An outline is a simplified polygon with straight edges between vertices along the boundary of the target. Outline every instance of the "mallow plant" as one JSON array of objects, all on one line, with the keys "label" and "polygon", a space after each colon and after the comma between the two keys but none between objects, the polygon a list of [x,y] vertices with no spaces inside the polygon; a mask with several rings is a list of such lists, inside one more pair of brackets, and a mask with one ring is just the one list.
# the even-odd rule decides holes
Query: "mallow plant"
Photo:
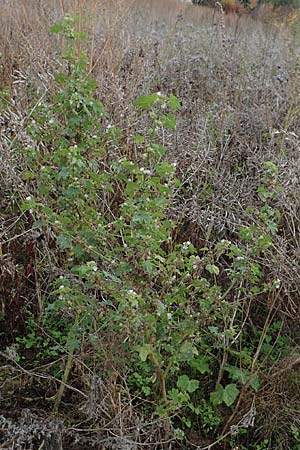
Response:
[{"label": "mallow plant", "polygon": [[[55,277],[49,279],[49,295],[45,296],[43,311],[38,321],[31,317],[28,322],[29,335],[19,339],[18,346],[21,357],[24,347],[37,347],[38,361],[65,355],[65,366],[61,377],[62,381],[53,399],[55,412],[59,410],[67,383],[72,385],[72,369],[75,355],[88,346],[96,352],[100,337],[113,331],[121,335],[127,360],[122,362],[127,366],[127,385],[134,395],[151,401],[151,412],[162,417],[169,432],[183,439],[185,431],[197,422],[205,433],[219,430],[224,419],[249,390],[256,393],[260,385],[258,365],[264,334],[259,342],[248,340],[243,307],[257,297],[277,289],[278,280],[269,280],[260,263],[260,255],[272,249],[272,235],[277,232],[277,225],[280,215],[271,205],[274,196],[278,169],[271,163],[266,163],[261,185],[257,191],[262,205],[255,213],[255,225],[241,228],[238,244],[224,239],[208,248],[199,248],[191,242],[181,242],[175,237],[178,221],[169,213],[173,200],[180,187],[180,181],[176,176],[176,165],[168,163],[168,150],[161,141],[162,130],[176,128],[176,112],[180,110],[180,101],[173,95],[154,93],[138,97],[134,103],[138,114],[150,118],[151,125],[145,134],[132,134],[131,139],[132,152],[122,151],[121,133],[112,123],[96,94],[96,84],[87,74],[88,55],[74,44],[85,36],[76,32],[74,19],[67,17],[62,23],[53,27],[51,31],[63,34],[66,40],[66,50],[63,56],[65,71],[56,75],[56,94],[46,94],[32,112],[28,128],[33,145],[22,150],[25,162],[24,178],[34,193],[22,203],[22,209],[31,213],[35,219],[34,226],[43,230],[56,257]],[[101,357],[97,363],[101,367]]]}]

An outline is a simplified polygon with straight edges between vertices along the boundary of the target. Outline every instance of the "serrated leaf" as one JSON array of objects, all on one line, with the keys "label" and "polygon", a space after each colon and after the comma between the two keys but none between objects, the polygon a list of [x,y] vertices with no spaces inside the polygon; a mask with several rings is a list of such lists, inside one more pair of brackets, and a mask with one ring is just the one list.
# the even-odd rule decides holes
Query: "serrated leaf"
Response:
[{"label": "serrated leaf", "polygon": [[243,383],[241,384],[245,384],[247,382],[248,376],[247,371],[234,366],[228,365],[226,367],[225,365],[225,370],[229,373],[229,377],[234,381],[237,381]]},{"label": "serrated leaf", "polygon": [[187,391],[190,393],[192,393],[196,391],[199,387],[199,381],[194,379],[191,379]]},{"label": "serrated leaf", "polygon": [[255,390],[253,391],[258,392],[260,385],[260,381],[257,375],[255,375],[251,378],[250,382],[250,386]]},{"label": "serrated leaf", "polygon": [[58,33],[62,31],[63,31],[64,27],[62,24],[58,24],[54,25],[50,27],[50,31],[53,33]]},{"label": "serrated leaf", "polygon": [[145,139],[144,136],[138,134],[134,136],[134,140],[136,144],[140,144],[144,143]]},{"label": "serrated leaf", "polygon": [[144,344],[143,346],[139,346],[137,349],[137,350],[139,353],[139,354],[141,361],[145,362],[150,354],[152,353],[152,348],[150,344]]},{"label": "serrated leaf", "polygon": [[158,174],[158,175],[163,176],[173,174],[175,169],[174,168],[173,166],[165,162],[162,163],[155,166],[157,167],[155,167]]},{"label": "serrated leaf", "polygon": [[210,371],[208,362],[206,358],[204,357],[199,357],[195,359],[192,359],[189,363],[190,366],[202,374],[209,373]]},{"label": "serrated leaf", "polygon": [[222,385],[220,383],[216,388],[210,395],[210,400],[213,405],[216,406],[222,403],[223,401],[223,393],[224,389]]},{"label": "serrated leaf", "polygon": [[147,110],[152,108],[155,101],[158,97],[158,95],[156,94],[150,94],[152,95],[145,96],[141,96],[137,98],[134,102],[134,105],[138,107],[142,110]]},{"label": "serrated leaf", "polygon": [[181,108],[180,102],[179,101],[175,95],[171,94],[168,101],[169,106],[175,111],[180,110]]},{"label": "serrated leaf", "polygon": [[206,269],[209,273],[213,274],[218,275],[220,271],[219,269],[216,265],[212,264],[208,264],[206,265]]},{"label": "serrated leaf", "polygon": [[236,385],[237,384],[229,384],[224,388],[222,398],[223,402],[229,407],[230,406],[234,403],[237,398],[239,394],[239,390]]},{"label": "serrated leaf", "polygon": [[179,376],[177,380],[177,387],[182,390],[185,391],[186,391],[190,381],[189,377],[186,375],[181,375],[183,376]]},{"label": "serrated leaf", "polygon": [[179,376],[177,380],[177,387],[183,391],[188,391],[186,392],[192,393],[196,391],[198,389],[199,385],[199,381],[197,380],[192,379],[192,380],[186,375],[181,375],[183,376]]},{"label": "serrated leaf", "polygon": [[58,235],[56,239],[57,243],[62,250],[65,250],[72,247],[72,241],[71,237],[63,235]]},{"label": "serrated leaf", "polygon": [[176,125],[176,119],[174,115],[172,114],[165,114],[167,115],[163,115],[160,117],[162,125],[167,128],[170,129],[175,129]]},{"label": "serrated leaf", "polygon": [[194,358],[194,356],[198,354],[198,352],[195,346],[194,346],[189,342],[184,342],[181,346],[179,352],[179,360],[182,361],[188,361]]},{"label": "serrated leaf", "polygon": [[151,273],[153,272],[154,268],[153,263],[152,265],[151,261],[147,260],[143,262],[142,263],[142,267],[145,272],[150,274]]}]

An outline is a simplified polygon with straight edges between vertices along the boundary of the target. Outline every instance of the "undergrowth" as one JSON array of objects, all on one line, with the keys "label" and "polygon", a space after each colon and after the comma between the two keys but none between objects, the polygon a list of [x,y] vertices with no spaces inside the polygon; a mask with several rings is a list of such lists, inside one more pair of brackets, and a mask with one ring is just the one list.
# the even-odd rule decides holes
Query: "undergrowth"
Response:
[{"label": "undergrowth", "polygon": [[[170,162],[169,134],[176,131],[176,116],[181,110],[181,100],[174,95],[157,92],[138,96],[134,102],[137,128],[141,120],[148,124],[143,132],[131,131],[125,145],[122,131],[114,123],[112,111],[108,112],[96,94],[96,83],[88,73],[88,55],[83,49],[84,34],[76,30],[76,21],[67,16],[61,24],[52,27],[52,32],[61,33],[65,40],[65,50],[60,64],[65,70],[55,75],[55,87],[31,103],[25,126],[27,145],[23,146],[21,140],[13,139],[11,147],[19,157],[22,186],[10,207],[21,214],[21,236],[29,236],[26,249],[31,257],[22,274],[16,271],[15,284],[21,279],[44,280],[33,302],[18,303],[22,320],[0,355],[6,362],[0,373],[4,388],[5,405],[9,404],[8,396],[23,389],[13,382],[26,377],[29,388],[27,395],[34,399],[34,382],[44,409],[62,419],[61,433],[70,449],[81,444],[96,448],[194,448],[202,449],[219,448],[257,450],[281,448],[299,449],[299,379],[296,368],[299,363],[298,336],[288,325],[281,310],[282,295],[281,280],[265,261],[276,265],[277,250],[284,227],[284,212],[278,200],[283,190],[279,167],[271,160],[262,162],[256,192],[256,203],[244,211],[249,221],[232,230],[230,238],[203,239],[203,245],[183,239],[182,226],[185,217],[174,210],[185,190],[187,182],[175,163]],[[283,431],[279,426],[266,434],[260,425],[269,406],[272,411],[272,389],[280,382],[288,403],[284,409]],[[19,445],[50,445],[41,434]],[[17,433],[3,418],[4,429]],[[3,319],[13,309],[3,307]],[[283,378],[287,367],[290,380]],[[2,94],[4,108],[7,95]],[[5,257],[8,241],[3,247]]]}]

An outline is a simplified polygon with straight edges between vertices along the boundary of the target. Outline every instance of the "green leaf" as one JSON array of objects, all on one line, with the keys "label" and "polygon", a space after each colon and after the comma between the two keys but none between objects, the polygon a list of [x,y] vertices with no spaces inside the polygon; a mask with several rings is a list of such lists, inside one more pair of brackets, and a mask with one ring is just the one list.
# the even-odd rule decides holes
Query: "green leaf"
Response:
[{"label": "green leaf", "polygon": [[143,262],[142,263],[142,267],[145,272],[150,274],[151,273],[154,271],[154,267],[152,263],[150,262],[152,261],[147,260]]},{"label": "green leaf", "polygon": [[215,265],[211,264],[207,264],[206,266],[206,270],[210,273],[213,274],[218,275],[220,271],[218,267]]},{"label": "green leaf", "polygon": [[150,354],[152,353],[152,348],[150,344],[145,344],[142,346],[137,347],[137,352],[138,350],[141,361],[145,362]]},{"label": "green leaf", "polygon": [[195,346],[194,346],[189,342],[184,342],[181,346],[179,352],[179,360],[182,361],[188,361],[193,359],[195,355],[199,354],[198,353],[198,352]]},{"label": "green leaf", "polygon": [[138,183],[134,182],[128,182],[125,191],[128,196],[132,196],[138,191],[139,187]]},{"label": "green leaf", "polygon": [[152,95],[145,96],[141,96],[136,99],[133,103],[134,105],[138,107],[142,110],[147,110],[152,108],[155,101],[158,97],[158,95],[156,94],[150,94]]},{"label": "green leaf", "polygon": [[176,119],[174,115],[172,114],[168,114],[166,115],[162,115],[160,118],[161,122],[163,126],[169,129],[175,129],[176,125]]},{"label": "green leaf", "polygon": [[254,392],[258,392],[260,385],[260,381],[257,375],[255,375],[251,378],[250,382],[250,386],[256,391]]},{"label": "green leaf", "polygon": [[226,364],[225,369],[229,374],[229,376],[233,381],[237,381],[243,383],[241,384],[245,384],[247,382],[248,376],[247,371],[239,368],[235,366],[227,365]]},{"label": "green leaf", "polygon": [[180,110],[181,108],[180,102],[179,101],[175,95],[171,94],[168,101],[169,106],[175,111]]},{"label": "green leaf", "polygon": [[237,398],[239,394],[239,390],[236,385],[237,384],[228,384],[223,391],[222,399],[226,405],[227,406],[229,407],[230,406],[234,403]]},{"label": "green leaf", "polygon": [[192,359],[189,363],[190,366],[202,374],[209,373],[210,371],[208,362],[206,358],[201,356],[196,359]]},{"label": "green leaf", "polygon": [[57,24],[55,25],[54,25],[50,27],[50,31],[53,33],[58,33],[64,30],[64,28],[63,24]]},{"label": "green leaf", "polygon": [[215,391],[210,394],[210,400],[213,405],[216,406],[222,403],[223,401],[223,395],[224,389],[222,385],[220,384],[216,387]]},{"label": "green leaf", "polygon": [[57,243],[62,250],[64,250],[68,249],[72,247],[72,238],[68,236],[62,235],[58,235],[56,239]]},{"label": "green leaf", "polygon": [[80,340],[75,338],[76,337],[71,337],[73,338],[69,338],[66,345],[69,351],[72,351],[77,350],[80,346]]},{"label": "green leaf", "polygon": [[144,136],[138,134],[134,136],[134,140],[136,144],[140,144],[144,143],[145,139]]},{"label": "green leaf", "polygon": [[175,169],[174,166],[171,165],[165,162],[161,162],[163,163],[156,165],[156,167],[155,167],[158,174],[158,175],[162,176],[169,175],[173,174]]},{"label": "green leaf", "polygon": [[181,375],[183,376],[179,376],[177,380],[177,387],[183,391],[188,391],[186,392],[192,393],[196,391],[199,387],[199,381],[194,379],[192,380],[186,375]]}]

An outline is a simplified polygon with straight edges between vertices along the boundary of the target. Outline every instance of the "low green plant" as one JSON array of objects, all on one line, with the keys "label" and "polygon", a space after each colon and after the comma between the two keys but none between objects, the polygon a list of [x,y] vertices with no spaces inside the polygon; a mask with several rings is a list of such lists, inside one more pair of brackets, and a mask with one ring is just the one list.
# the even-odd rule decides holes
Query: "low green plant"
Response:
[{"label": "low green plant", "polygon": [[155,93],[136,98],[135,105],[140,114],[150,116],[151,124],[147,133],[132,135],[132,155],[122,154],[121,133],[112,123],[102,104],[97,98],[95,82],[86,75],[87,55],[73,44],[84,35],[74,32],[74,19],[66,18],[63,23],[51,29],[55,32],[63,32],[67,42],[64,58],[67,72],[56,75],[57,94],[48,96],[34,109],[28,129],[34,144],[22,150],[27,166],[23,174],[29,187],[34,187],[36,194],[26,198],[21,207],[37,219],[34,226],[44,229],[47,236],[51,236],[59,265],[56,271],[59,275],[51,283],[51,292],[45,300],[45,308],[37,325],[30,318],[27,336],[19,340],[20,350],[35,346],[41,358],[52,357],[64,353],[67,359],[61,385],[54,400],[57,412],[72,370],[74,352],[89,344],[97,355],[99,333],[117,333],[123,337],[123,347],[129,357],[126,362],[129,388],[134,394],[151,400],[152,412],[162,417],[174,428],[176,436],[183,438],[185,428],[193,428],[193,423],[200,423],[204,434],[215,433],[247,392],[256,393],[260,388],[259,360],[267,334],[265,329],[255,339],[249,340],[244,318],[244,306],[263,295],[267,296],[278,289],[279,280],[270,279],[259,261],[262,254],[272,251],[272,236],[277,233],[280,214],[272,205],[277,189],[278,169],[272,162],[266,163],[258,194],[261,204],[259,209],[253,212],[254,224],[241,228],[238,238],[240,245],[225,239],[208,248],[196,248],[190,241],[179,243],[174,237],[177,224],[169,212],[175,195],[181,184],[175,175],[177,167],[167,161],[167,149],[161,142],[162,131],[176,128],[175,113],[181,108],[177,97]]}]

